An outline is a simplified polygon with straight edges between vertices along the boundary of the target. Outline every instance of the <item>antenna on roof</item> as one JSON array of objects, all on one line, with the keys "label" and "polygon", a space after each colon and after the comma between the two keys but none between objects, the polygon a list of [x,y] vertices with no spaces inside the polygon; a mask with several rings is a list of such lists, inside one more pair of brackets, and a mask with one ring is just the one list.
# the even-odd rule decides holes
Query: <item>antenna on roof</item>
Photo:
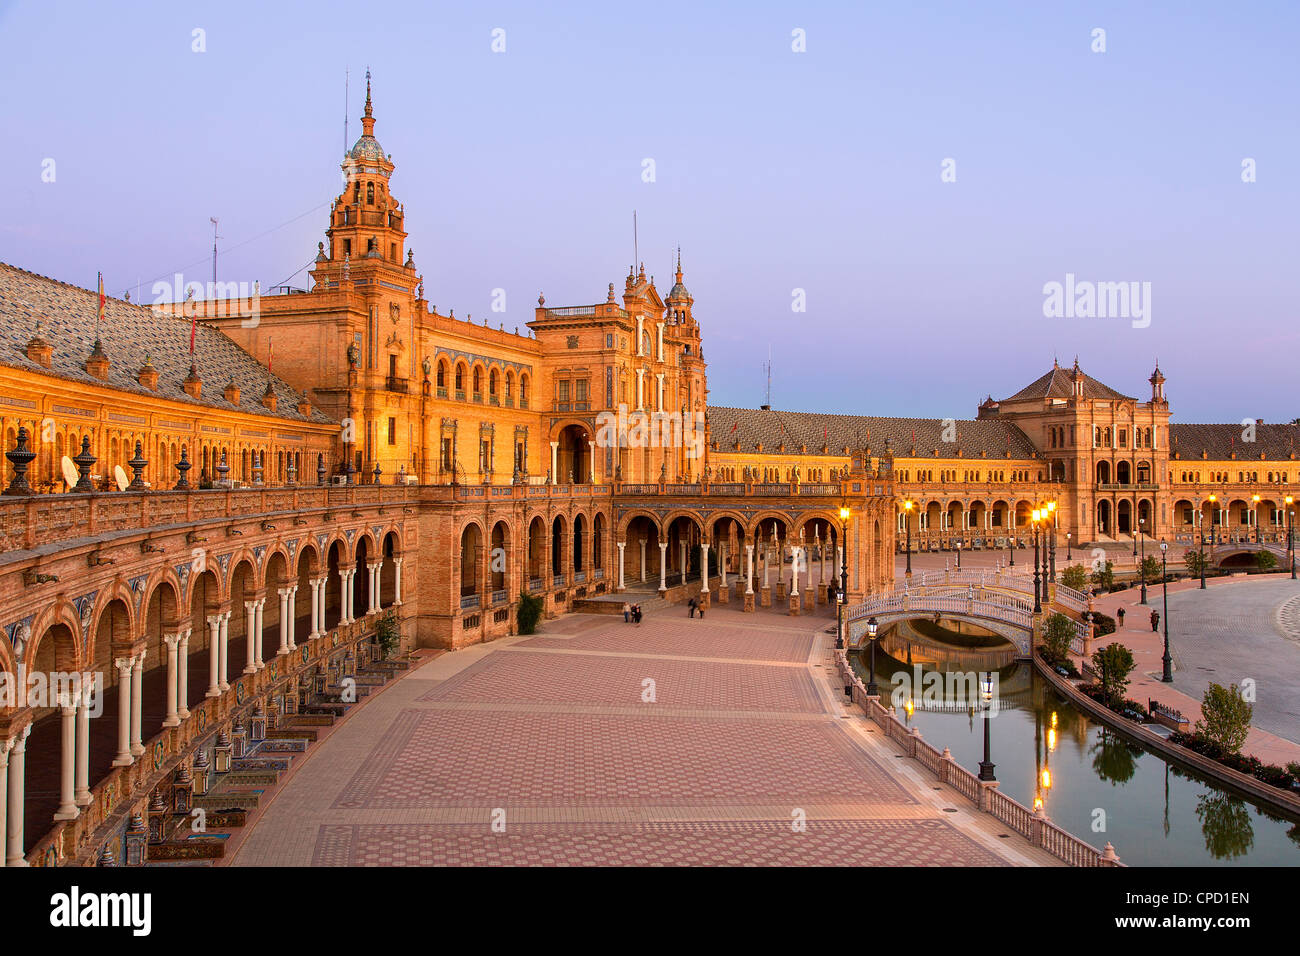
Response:
[{"label": "antenna on roof", "polygon": [[219,237],[217,233],[218,219],[214,217],[210,217],[210,221],[214,228],[214,241],[212,259],[212,280],[215,286],[217,279],[217,241]]},{"label": "antenna on roof", "polygon": [[345,113],[344,136],[344,154],[346,155],[348,151],[348,132],[349,110],[349,89],[350,71],[345,68]]},{"label": "antenna on roof", "polygon": [[764,366],[766,379],[765,392],[765,401],[762,407],[765,410],[771,410],[771,371],[772,367],[771,358],[771,346],[769,343],[769,354],[768,359]]},{"label": "antenna on roof", "polygon": [[637,223],[637,213],[634,208],[634,270],[639,260],[639,249]]}]

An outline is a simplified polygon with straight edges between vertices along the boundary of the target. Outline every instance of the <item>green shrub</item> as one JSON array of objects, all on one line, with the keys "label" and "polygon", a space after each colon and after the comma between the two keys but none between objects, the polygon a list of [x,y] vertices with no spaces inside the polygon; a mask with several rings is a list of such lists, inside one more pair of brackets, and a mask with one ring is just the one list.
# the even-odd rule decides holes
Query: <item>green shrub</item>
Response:
[{"label": "green shrub", "polygon": [[1203,718],[1197,721],[1195,728],[1196,733],[1216,743],[1228,754],[1238,754],[1247,739],[1253,715],[1253,705],[1243,699],[1238,686],[1234,684],[1227,688],[1212,682],[1205,693],[1202,703]]},{"label": "green shrub", "polygon": [[375,636],[381,652],[381,658],[388,659],[400,644],[401,637],[400,626],[393,611],[389,610],[377,621]]},{"label": "green shrub", "polygon": [[1095,636],[1105,636],[1116,632],[1116,623],[1115,618],[1098,611],[1092,611],[1091,622],[1096,625]]},{"label": "green shrub", "polygon": [[1199,549],[1187,549],[1184,553],[1184,561],[1189,575],[1193,577],[1200,577],[1203,567],[1208,565],[1208,561],[1203,556]]},{"label": "green shrub", "polygon": [[1110,591],[1114,586],[1114,575],[1113,562],[1107,559],[1103,566],[1093,571],[1091,575],[1091,580],[1094,586],[1099,590],[1103,590]]},{"label": "green shrub", "polygon": [[1138,570],[1140,580],[1148,583],[1161,581],[1161,563],[1160,559],[1151,555],[1147,555],[1139,564]]},{"label": "green shrub", "polygon": [[1089,577],[1086,568],[1081,564],[1074,564],[1065,568],[1061,574],[1061,583],[1070,588],[1077,591],[1083,591],[1088,584]]},{"label": "green shrub", "polygon": [[1257,553],[1257,561],[1259,569],[1265,571],[1270,570],[1277,566],[1277,561],[1276,556],[1271,552],[1266,550],[1262,550]]},{"label": "green shrub", "polygon": [[543,613],[543,602],[541,598],[521,592],[517,610],[517,619],[518,633],[526,635],[535,633],[537,624]]},{"label": "green shrub", "polygon": [[1095,651],[1092,656],[1092,666],[1098,676],[1105,702],[1114,709],[1123,706],[1125,690],[1129,682],[1128,676],[1136,665],[1130,650],[1122,644],[1113,643]]},{"label": "green shrub", "polygon": [[1043,636],[1043,656],[1051,664],[1055,665],[1068,659],[1070,645],[1075,633],[1074,622],[1063,614],[1055,611],[1046,621]]}]

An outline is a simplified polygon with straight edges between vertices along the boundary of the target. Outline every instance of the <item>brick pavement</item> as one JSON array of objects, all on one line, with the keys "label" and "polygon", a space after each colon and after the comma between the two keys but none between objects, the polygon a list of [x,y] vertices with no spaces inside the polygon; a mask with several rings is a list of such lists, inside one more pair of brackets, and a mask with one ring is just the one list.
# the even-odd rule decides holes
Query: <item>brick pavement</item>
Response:
[{"label": "brick pavement", "polygon": [[[247,833],[231,865],[1028,865],[1054,862],[925,774],[846,707],[833,679],[828,618],[714,609],[704,621],[662,613],[633,628],[617,617],[569,616],[546,623],[536,638],[511,638],[443,655],[403,677],[316,748]],[[654,680],[653,702],[644,698],[646,677]]]}]

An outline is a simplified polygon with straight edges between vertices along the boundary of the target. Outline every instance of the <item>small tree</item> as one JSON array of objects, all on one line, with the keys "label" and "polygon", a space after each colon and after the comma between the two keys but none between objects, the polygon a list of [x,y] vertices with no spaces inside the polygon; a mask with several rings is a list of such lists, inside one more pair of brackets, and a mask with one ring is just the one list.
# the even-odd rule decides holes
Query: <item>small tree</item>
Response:
[{"label": "small tree", "polygon": [[1276,567],[1277,563],[1276,556],[1270,551],[1266,550],[1262,550],[1257,553],[1258,567],[1262,570],[1268,570]]},{"label": "small tree", "polygon": [[1198,720],[1195,726],[1196,733],[1216,743],[1230,753],[1239,753],[1247,738],[1253,717],[1253,705],[1244,700],[1237,685],[1227,688],[1212,682],[1205,693],[1202,703],[1202,719]]},{"label": "small tree", "polygon": [[543,609],[543,602],[541,598],[521,592],[517,610],[517,616],[518,634],[535,634],[537,624],[541,617]]},{"label": "small tree", "polygon": [[1064,569],[1061,575],[1061,582],[1066,586],[1076,591],[1082,591],[1086,586],[1088,582],[1088,574],[1086,568],[1081,564],[1073,564]]},{"label": "small tree", "polygon": [[1066,615],[1056,612],[1049,616],[1045,622],[1044,635],[1044,655],[1050,663],[1057,664],[1067,659],[1070,646],[1075,634],[1073,623]]},{"label": "small tree", "polygon": [[1148,583],[1160,581],[1162,577],[1161,566],[1161,562],[1159,558],[1149,555],[1141,561],[1138,567],[1140,579]]},{"label": "small tree", "polygon": [[398,647],[401,639],[400,626],[393,612],[389,610],[376,622],[376,641],[379,646],[383,660],[389,658]]},{"label": "small tree", "polygon": [[1093,667],[1098,672],[1101,686],[1107,706],[1113,707],[1116,703],[1122,703],[1129,680],[1128,676],[1135,666],[1134,658],[1128,648],[1118,643],[1112,643],[1094,652],[1092,656]]},{"label": "small tree", "polygon": [[1092,583],[1096,586],[1099,591],[1104,590],[1109,591],[1114,583],[1113,561],[1108,560],[1101,566],[1092,572],[1091,579]]},{"label": "small tree", "polygon": [[1188,572],[1191,576],[1198,577],[1200,576],[1204,568],[1208,563],[1199,549],[1187,549],[1184,553],[1184,562]]}]

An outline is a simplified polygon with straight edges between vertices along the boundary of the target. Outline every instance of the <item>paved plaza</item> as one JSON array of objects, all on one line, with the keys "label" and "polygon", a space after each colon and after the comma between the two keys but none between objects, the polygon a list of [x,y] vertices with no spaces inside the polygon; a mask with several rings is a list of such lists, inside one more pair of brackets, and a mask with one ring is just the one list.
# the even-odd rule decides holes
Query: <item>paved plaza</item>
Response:
[{"label": "paved plaza", "polygon": [[572,615],[544,623],[538,635],[512,638],[436,656],[366,703],[331,733],[278,791],[227,861],[233,865],[1049,865],[1056,862],[938,783],[843,702],[842,689],[833,686],[831,618],[713,608],[702,621],[673,606],[630,626],[616,616]]}]

